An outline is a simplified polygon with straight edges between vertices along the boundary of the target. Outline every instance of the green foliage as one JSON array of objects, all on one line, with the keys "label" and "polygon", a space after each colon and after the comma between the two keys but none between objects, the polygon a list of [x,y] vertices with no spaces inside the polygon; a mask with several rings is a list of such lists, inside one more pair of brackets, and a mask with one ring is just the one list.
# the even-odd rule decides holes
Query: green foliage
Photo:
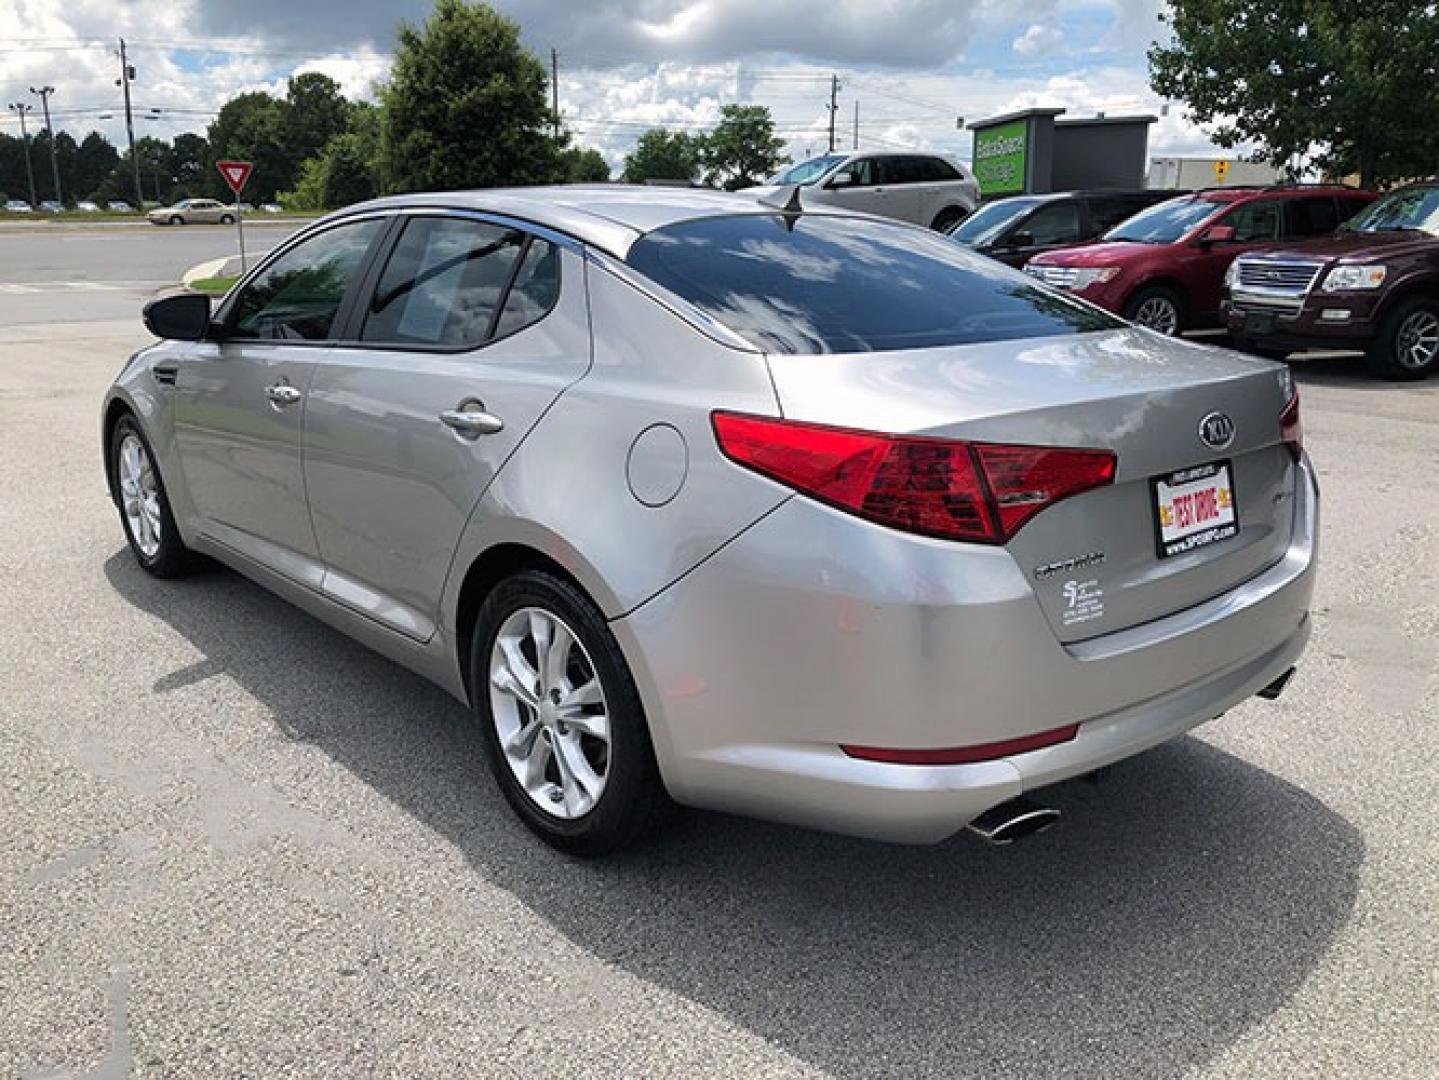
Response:
[{"label": "green foliage", "polygon": [[289,78],[284,106],[284,140],[291,162],[297,165],[320,153],[331,139],[348,130],[352,105],[341,95],[339,83],[320,72],[308,72]]},{"label": "green foliage", "polygon": [[564,181],[570,183],[589,183],[608,182],[611,178],[610,166],[598,149],[571,147],[561,152],[561,163]]},{"label": "green foliage", "polygon": [[557,143],[547,131],[553,120],[546,98],[546,75],[542,63],[519,43],[519,27],[484,4],[470,4],[460,0],[438,0],[430,17],[420,28],[402,23],[390,81],[382,90],[381,165],[389,189],[397,191],[436,190],[547,182],[560,174]]},{"label": "green foliage", "polygon": [[204,171],[206,194],[217,199],[228,200],[233,197],[215,167],[216,161],[229,159],[249,161],[254,164],[254,170],[243,196],[255,203],[272,201],[277,191],[292,184],[299,163],[291,161],[286,144],[285,118],[287,114],[285,103],[265,92],[252,92],[239,95],[225,103],[208,131],[209,155]]},{"label": "green foliage", "polygon": [[775,136],[773,120],[767,107],[758,105],[724,105],[721,111],[721,121],[703,141],[701,160],[709,183],[733,190],[760,183],[789,160],[783,153],[784,141]]},{"label": "green foliage", "polygon": [[686,133],[658,128],[643,133],[630,154],[625,157],[623,179],[629,183],[642,183],[649,180],[660,180],[693,182],[700,170],[704,139]]},{"label": "green foliage", "polygon": [[1366,186],[1433,172],[1439,161],[1439,129],[1432,121],[1439,107],[1439,81],[1433,77],[1433,58],[1439,51],[1439,13],[1433,5],[1397,0],[1171,0],[1167,20],[1174,30],[1174,44],[1150,49],[1151,83],[1157,94],[1186,101],[1195,120],[1213,126],[1214,139],[1223,147],[1250,140],[1258,146],[1257,159],[1284,166],[1302,154],[1322,170],[1339,176],[1357,171]]}]

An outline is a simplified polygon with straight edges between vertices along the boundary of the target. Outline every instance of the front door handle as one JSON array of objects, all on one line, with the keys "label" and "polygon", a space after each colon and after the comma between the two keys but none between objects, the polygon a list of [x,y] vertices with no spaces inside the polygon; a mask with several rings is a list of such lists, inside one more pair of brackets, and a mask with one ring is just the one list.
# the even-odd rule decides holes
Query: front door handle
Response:
[{"label": "front door handle", "polygon": [[463,437],[472,439],[484,435],[496,434],[503,430],[504,424],[501,419],[485,411],[482,403],[472,400],[463,403],[455,409],[443,411],[439,417],[442,423],[454,430]]},{"label": "front door handle", "polygon": [[288,406],[299,402],[303,396],[301,391],[295,387],[285,382],[280,382],[265,387],[265,393],[270,402],[278,406]]}]

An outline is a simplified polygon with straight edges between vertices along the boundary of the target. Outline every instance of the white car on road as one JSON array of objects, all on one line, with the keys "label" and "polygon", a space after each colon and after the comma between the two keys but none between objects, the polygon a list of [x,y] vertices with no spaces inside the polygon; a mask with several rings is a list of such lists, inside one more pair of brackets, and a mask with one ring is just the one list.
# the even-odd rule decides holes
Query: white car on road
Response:
[{"label": "white car on road", "polygon": [[152,224],[163,225],[179,225],[199,223],[230,225],[234,223],[236,215],[235,208],[212,199],[197,198],[181,200],[171,206],[158,208],[148,212],[147,217]]},{"label": "white car on road", "polygon": [[801,201],[805,205],[828,205],[894,218],[946,231],[973,212],[979,201],[978,185],[972,173],[962,164],[943,155],[914,152],[857,152],[828,154],[799,163],[773,177],[767,186],[749,189],[752,194],[763,195],[787,184],[802,187]]}]

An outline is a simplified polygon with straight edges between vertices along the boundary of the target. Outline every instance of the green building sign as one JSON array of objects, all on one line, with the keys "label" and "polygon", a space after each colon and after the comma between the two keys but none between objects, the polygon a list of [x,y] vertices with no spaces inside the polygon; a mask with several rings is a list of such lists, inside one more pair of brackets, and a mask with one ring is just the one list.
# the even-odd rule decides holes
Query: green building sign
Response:
[{"label": "green building sign", "polygon": [[975,131],[973,169],[984,197],[1025,191],[1029,120],[1023,119]]}]

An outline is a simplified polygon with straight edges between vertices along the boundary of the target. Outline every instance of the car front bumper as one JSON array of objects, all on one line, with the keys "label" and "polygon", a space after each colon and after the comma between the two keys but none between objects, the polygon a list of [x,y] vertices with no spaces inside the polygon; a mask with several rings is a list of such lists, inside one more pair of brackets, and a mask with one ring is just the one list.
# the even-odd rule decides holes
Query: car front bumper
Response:
[{"label": "car front bumper", "polygon": [[1221,307],[1224,324],[1234,338],[1246,340],[1262,348],[1290,351],[1309,349],[1351,350],[1364,349],[1377,333],[1379,296],[1372,294],[1333,294],[1311,293],[1296,310],[1226,299]]},{"label": "car front bumper", "polygon": [[[1308,611],[1317,559],[1318,493],[1308,463],[1299,469],[1292,540],[1282,559],[1228,593],[1149,623],[1067,646],[1057,640],[1020,568],[1004,548],[958,547],[870,526],[805,499],[790,499],[680,581],[612,624],[637,679],[667,787],[683,803],[889,841],[937,843],[998,803],[1133,755],[1210,720],[1270,684],[1295,664],[1311,632]],[[971,746],[1011,739],[1078,723],[1077,737],[1054,746],[970,765],[918,766],[860,760],[844,754],[841,745],[923,748]]]}]

